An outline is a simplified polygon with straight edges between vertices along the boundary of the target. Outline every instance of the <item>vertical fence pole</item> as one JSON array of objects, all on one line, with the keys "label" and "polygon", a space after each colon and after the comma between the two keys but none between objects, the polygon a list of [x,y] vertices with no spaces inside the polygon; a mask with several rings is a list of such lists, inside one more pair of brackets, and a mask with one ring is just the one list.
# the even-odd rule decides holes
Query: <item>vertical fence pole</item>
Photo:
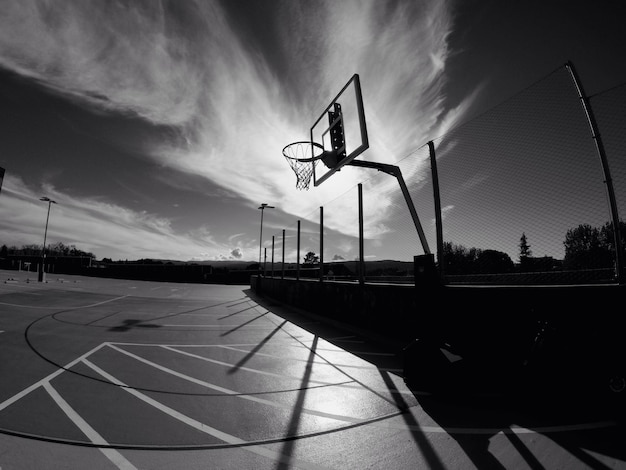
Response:
[{"label": "vertical fence pole", "polygon": [[271,276],[273,279],[274,275],[274,261],[275,243],[275,236],[272,236],[272,244],[271,263]]},{"label": "vertical fence pole", "polygon": [[300,244],[301,222],[299,219],[297,222],[297,249],[296,270],[296,280],[300,280]]},{"label": "vertical fence pole", "polygon": [[445,272],[445,268],[443,248],[443,236],[442,221],[441,204],[439,182],[437,167],[435,148],[433,142],[429,141],[428,143],[430,158],[432,181],[434,198],[435,212],[436,236],[436,244],[438,268],[440,278],[443,279]]},{"label": "vertical fence pole", "polygon": [[283,229],[282,232],[282,268],[281,279],[284,279],[285,273],[285,229]]},{"label": "vertical fence pole", "polygon": [[324,231],[323,210],[323,206],[320,206],[320,249],[319,247],[320,253],[319,259],[320,273],[320,282],[323,282],[324,276],[324,256],[323,258],[324,250]]},{"label": "vertical fence pole", "polygon": [[263,269],[264,276],[268,275],[267,274],[266,263],[267,265],[267,249],[268,248],[264,247],[263,252],[264,254]]},{"label": "vertical fence pole", "polygon": [[615,196],[613,184],[605,151],[598,129],[594,114],[577,73],[572,62],[567,62],[566,67],[570,73],[572,79],[576,88],[591,131],[592,137],[595,143],[597,152],[600,158],[603,171],[610,208],[613,228],[615,252],[616,275],[617,281],[620,285],[624,281],[623,256],[624,255],[621,240],[618,210]]},{"label": "vertical fence pole", "polygon": [[365,273],[364,254],[364,229],[363,206],[363,200],[362,183],[358,183],[358,207],[359,229],[359,250],[358,273],[358,281],[360,285],[364,284]]}]

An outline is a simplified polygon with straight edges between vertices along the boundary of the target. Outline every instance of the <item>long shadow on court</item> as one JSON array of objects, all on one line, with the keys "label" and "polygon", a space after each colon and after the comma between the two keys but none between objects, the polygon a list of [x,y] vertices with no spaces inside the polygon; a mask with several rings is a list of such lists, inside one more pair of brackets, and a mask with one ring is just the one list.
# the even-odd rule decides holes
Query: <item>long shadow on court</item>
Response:
[{"label": "long shadow on court", "polygon": [[150,329],[161,328],[161,325],[146,323],[142,320],[132,319],[126,319],[119,325],[109,328],[108,331],[117,332],[124,332],[129,331],[136,328],[143,328]]},{"label": "long shadow on court", "polygon": [[285,307],[280,303],[256,295],[252,290],[248,289],[243,293],[259,305],[286,320],[352,354],[361,358],[382,370],[399,373],[402,371],[404,342],[391,340],[387,341],[378,340],[354,331],[350,326],[339,323],[333,323],[328,319],[307,312],[297,311],[290,307]]},{"label": "long shadow on court", "polygon": [[[402,362],[402,352],[405,345],[400,342],[379,342],[371,338],[357,334],[347,326],[326,324],[324,318],[305,312],[293,313],[291,308],[282,308],[281,304],[257,296],[251,291],[245,291],[246,295],[259,304],[285,320],[281,326],[287,321],[304,329],[314,335],[313,345],[310,347],[309,364],[317,354],[316,352],[318,340],[323,339],[377,367],[381,377],[389,392],[389,396],[371,388],[356,378],[349,375],[343,370],[339,370],[355,383],[360,385],[381,399],[395,406],[401,416],[410,427],[420,425],[409,411],[411,407],[395,384],[391,374],[401,372]],[[443,470],[445,467],[437,452],[422,432],[416,431],[411,434],[414,441],[428,464],[429,468]],[[299,395],[292,414],[292,419],[288,428],[289,435],[294,435],[298,428],[299,418],[306,393],[306,386],[310,380],[309,365],[303,378]],[[285,441],[282,453],[288,456],[293,449],[293,441],[289,439]],[[277,469],[286,468],[284,463],[280,463]],[[329,362],[330,367],[335,365]],[[318,357],[323,360],[322,356]]]},{"label": "long shadow on court", "polygon": [[589,416],[583,417],[578,409],[581,403],[559,403],[555,398],[543,400],[539,397],[524,397],[451,395],[420,395],[419,400],[420,406],[435,422],[450,434],[477,468],[503,469],[508,468],[494,454],[494,437],[499,439],[498,454],[514,455],[518,466],[535,470],[544,470],[550,468],[585,468],[602,470],[616,467],[617,463],[626,461],[626,450],[623,445],[626,435],[623,426],[611,421],[595,421]]},{"label": "long shadow on court", "polygon": [[[434,449],[426,437],[425,434],[420,431],[413,431],[412,436],[422,454],[428,463],[430,469],[445,469],[444,465]],[[387,372],[383,371],[379,371],[386,385],[392,394],[398,408],[403,411],[407,411],[409,407],[404,398],[399,392],[394,382]],[[405,422],[409,426],[418,426],[419,424],[415,419],[411,413],[403,413],[402,416]]]},{"label": "long shadow on court", "polygon": [[[593,422],[598,416],[586,414],[574,401],[567,404],[556,401],[542,400],[541,396],[513,401],[504,396],[494,397],[465,394],[428,395],[419,390],[413,390],[415,397],[424,411],[454,439],[477,468],[506,468],[490,450],[493,437],[503,438],[517,456],[520,465],[535,470],[548,468],[541,462],[546,458],[534,452],[532,435],[541,435],[550,440],[560,455],[570,455],[581,464],[581,468],[607,469],[626,461],[626,447],[622,446],[626,438],[626,430],[622,421],[606,420],[606,427],[600,422],[595,428]],[[348,325],[343,328],[341,324],[329,324],[328,319],[306,312],[299,311],[268,299],[257,296],[252,290],[245,290],[245,294],[252,300],[286,320],[378,367],[382,377],[391,392],[399,410],[405,410],[407,406],[401,394],[392,393],[397,390],[387,371],[391,370],[402,371],[404,364],[404,349],[407,345],[400,341],[380,341],[355,333]],[[413,438],[432,468],[442,468],[441,461],[421,431],[415,431]],[[419,425],[409,412],[402,415],[408,426]],[[532,431],[523,433],[516,432],[515,427]],[[470,432],[457,432],[464,428],[478,431]],[[371,355],[371,351],[377,351],[381,355]]]},{"label": "long shadow on court", "polygon": [[242,367],[263,347],[276,333],[280,331],[287,322],[286,320],[285,320],[273,330],[262,340],[248,353],[239,361],[231,368],[228,370],[228,374],[232,374],[238,371]]},{"label": "long shadow on court", "polygon": [[[298,428],[301,420],[301,416],[312,371],[313,363],[315,359],[318,341],[318,337],[315,335],[307,360],[307,364],[301,382],[296,400],[293,407],[290,421],[287,427],[286,434],[287,439],[284,442],[281,453],[287,457],[291,457],[294,447],[294,440],[289,438],[297,435]],[[277,466],[277,470],[286,470],[291,468],[290,462],[280,461]]]}]

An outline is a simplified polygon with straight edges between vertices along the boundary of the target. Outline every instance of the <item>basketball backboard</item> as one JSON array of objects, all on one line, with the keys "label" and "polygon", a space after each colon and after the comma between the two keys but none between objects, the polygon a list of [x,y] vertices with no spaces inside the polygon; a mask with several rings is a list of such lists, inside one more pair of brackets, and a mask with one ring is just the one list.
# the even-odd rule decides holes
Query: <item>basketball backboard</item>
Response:
[{"label": "basketball backboard", "polygon": [[360,82],[358,74],[354,74],[333,100],[329,104],[311,128],[311,141],[320,144],[326,152],[331,154],[323,160],[323,164],[313,165],[313,177],[315,186],[319,185],[363,152],[369,147]]}]

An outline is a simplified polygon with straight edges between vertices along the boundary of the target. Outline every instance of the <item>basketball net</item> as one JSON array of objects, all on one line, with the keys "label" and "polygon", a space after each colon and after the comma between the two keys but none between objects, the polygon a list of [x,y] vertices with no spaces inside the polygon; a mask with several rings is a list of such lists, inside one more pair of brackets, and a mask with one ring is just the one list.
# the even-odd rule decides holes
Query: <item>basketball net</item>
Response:
[{"label": "basketball net", "polygon": [[296,188],[300,190],[308,190],[315,167],[324,154],[324,150],[322,146],[317,143],[306,141],[295,142],[286,146],[283,150],[283,154],[292,169],[297,176]]}]

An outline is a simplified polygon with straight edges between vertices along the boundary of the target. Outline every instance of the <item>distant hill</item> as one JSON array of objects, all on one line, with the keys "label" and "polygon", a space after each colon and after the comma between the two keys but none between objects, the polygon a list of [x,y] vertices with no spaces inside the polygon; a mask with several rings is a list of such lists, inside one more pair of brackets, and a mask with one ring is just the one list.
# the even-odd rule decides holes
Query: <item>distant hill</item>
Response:
[{"label": "distant hill", "polygon": [[211,266],[215,268],[241,269],[245,269],[252,265],[256,265],[257,261],[227,260],[191,260],[187,261],[168,259],[161,259],[147,258],[145,259],[118,261],[114,261],[110,264],[122,264],[145,265],[190,265]]}]

